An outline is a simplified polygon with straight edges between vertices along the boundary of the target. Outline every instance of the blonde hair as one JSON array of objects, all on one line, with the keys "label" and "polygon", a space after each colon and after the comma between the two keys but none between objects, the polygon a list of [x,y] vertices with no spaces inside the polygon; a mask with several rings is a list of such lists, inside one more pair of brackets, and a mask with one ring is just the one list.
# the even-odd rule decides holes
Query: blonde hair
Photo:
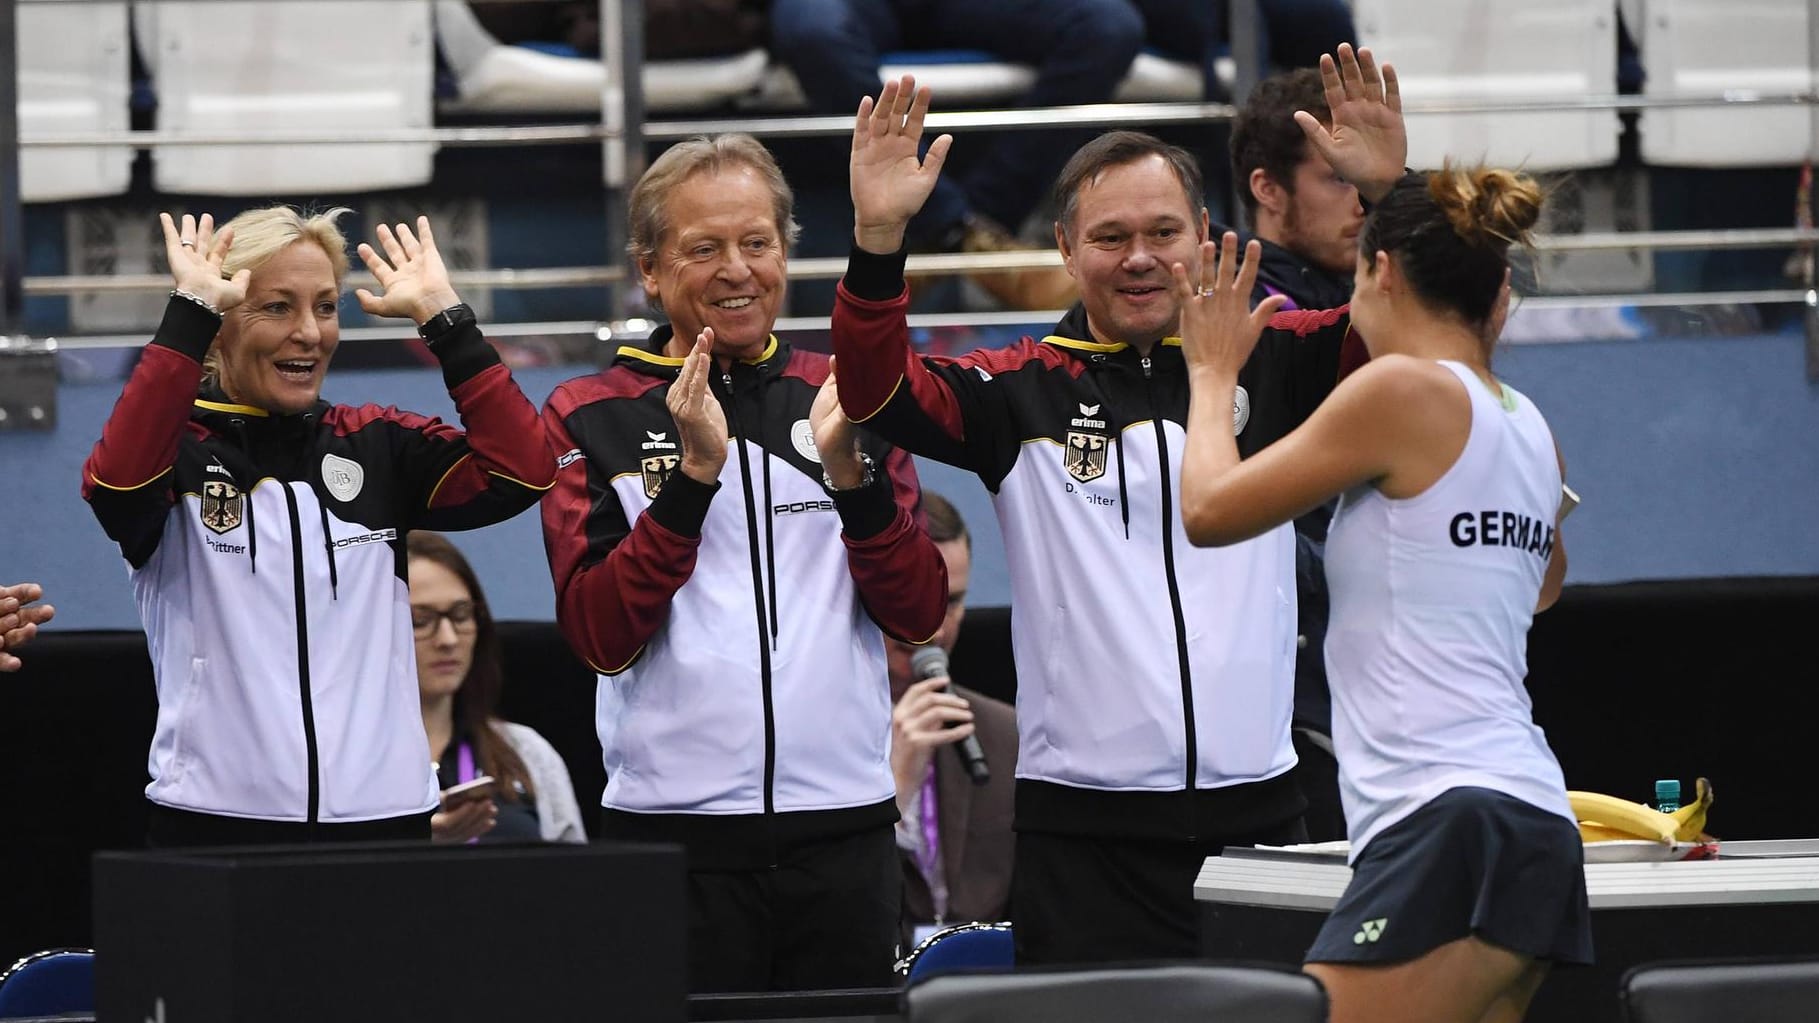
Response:
[{"label": "blonde hair", "polygon": [[1493,238],[1507,245],[1529,243],[1529,233],[1539,220],[1543,198],[1541,187],[1529,176],[1511,170],[1481,166],[1461,168],[1449,165],[1430,175],[1427,186],[1430,194],[1460,238],[1471,244],[1490,244]]},{"label": "blonde hair", "polygon": [[753,136],[739,132],[713,136],[700,136],[675,144],[658,157],[636,183],[629,198],[630,239],[626,248],[637,265],[655,254],[658,242],[669,228],[666,206],[671,193],[690,178],[703,173],[718,174],[732,168],[748,168],[755,172],[771,193],[774,219],[787,251],[794,244],[801,230],[793,218],[793,193],[771,153]]},{"label": "blonde hair", "polygon": [[[328,258],[337,288],[342,285],[350,267],[347,238],[338,225],[339,218],[353,211],[345,206],[321,211],[304,211],[288,205],[277,204],[241,212],[220,228],[233,228],[233,240],[222,266],[223,276],[230,278],[243,269],[255,272],[282,251],[299,242],[308,242],[320,247]],[[213,381],[219,378],[220,361],[216,345],[212,344],[204,360],[205,378]]]}]

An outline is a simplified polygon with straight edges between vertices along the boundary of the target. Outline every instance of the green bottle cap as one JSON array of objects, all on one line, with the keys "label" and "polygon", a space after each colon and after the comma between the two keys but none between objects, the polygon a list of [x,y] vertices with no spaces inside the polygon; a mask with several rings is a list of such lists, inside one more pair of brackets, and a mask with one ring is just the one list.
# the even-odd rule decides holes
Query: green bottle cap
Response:
[{"label": "green bottle cap", "polygon": [[1681,784],[1676,778],[1655,781],[1655,796],[1657,804],[1668,802],[1679,803],[1681,796]]}]

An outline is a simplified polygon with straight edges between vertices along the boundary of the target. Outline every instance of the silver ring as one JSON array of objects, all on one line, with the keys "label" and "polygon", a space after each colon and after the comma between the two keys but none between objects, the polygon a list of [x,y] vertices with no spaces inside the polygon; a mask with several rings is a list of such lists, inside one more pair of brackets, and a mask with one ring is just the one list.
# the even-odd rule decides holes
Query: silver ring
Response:
[{"label": "silver ring", "polygon": [[192,248],[195,246],[195,242],[191,240],[180,240],[180,246],[188,248]]}]

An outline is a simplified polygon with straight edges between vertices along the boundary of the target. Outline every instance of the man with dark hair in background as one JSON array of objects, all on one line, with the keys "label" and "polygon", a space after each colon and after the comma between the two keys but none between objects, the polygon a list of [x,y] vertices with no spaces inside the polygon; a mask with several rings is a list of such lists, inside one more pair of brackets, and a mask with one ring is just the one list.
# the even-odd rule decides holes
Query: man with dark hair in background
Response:
[{"label": "man with dark hair in background", "polygon": [[[1013,849],[1013,798],[1018,739],[1015,712],[1009,704],[952,683],[946,672],[918,681],[912,661],[918,650],[952,652],[964,616],[971,561],[971,535],[951,501],[926,490],[921,494],[929,533],[947,568],[948,603],[942,626],[929,646],[917,647],[886,636],[886,654],[894,706],[890,755],[900,815],[896,834],[904,878],[903,909],[904,936],[909,945],[948,923],[1003,920],[1009,899]],[[969,736],[978,739],[990,777],[984,785],[973,785],[956,745]]]},{"label": "man with dark hair in background", "polygon": [[[1357,188],[1338,174],[1324,156],[1310,144],[1293,113],[1305,110],[1330,130],[1332,120],[1318,68],[1304,68],[1271,76],[1257,85],[1235,119],[1231,148],[1233,177],[1252,233],[1262,245],[1262,261],[1252,297],[1253,304],[1275,294],[1288,297],[1287,309],[1326,309],[1348,304],[1364,211]],[[1311,841],[1327,841],[1346,837],[1331,737],[1331,697],[1326,676],[1323,651],[1328,610],[1323,551],[1334,504],[1328,503],[1295,520],[1298,624],[1292,736],[1298,759],[1294,774],[1308,805],[1304,818]],[[1364,362],[1367,356],[1354,335],[1340,352],[1340,377]]]}]

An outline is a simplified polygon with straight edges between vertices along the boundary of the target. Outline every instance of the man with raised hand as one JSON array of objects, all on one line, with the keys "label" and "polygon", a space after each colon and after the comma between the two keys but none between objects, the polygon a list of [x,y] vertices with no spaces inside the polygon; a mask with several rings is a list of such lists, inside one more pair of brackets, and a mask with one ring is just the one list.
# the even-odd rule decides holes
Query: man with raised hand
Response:
[{"label": "man with raised hand", "polygon": [[[930,93],[906,77],[859,106],[851,160],[856,242],[834,312],[834,339],[847,415],[902,447],[975,472],[995,497],[1011,574],[1020,738],[1012,908],[1020,963],[1194,956],[1201,947],[1192,884],[1204,858],[1229,845],[1293,843],[1303,836],[1289,734],[1295,633],[1293,540],[1287,525],[1230,548],[1197,549],[1186,543],[1176,502],[1189,396],[1171,274],[1178,263],[1198,273],[1199,247],[1209,233],[1198,168],[1186,153],[1139,132],[1107,132],[1077,152],[1057,182],[1057,242],[1083,297],[1047,338],[951,359],[915,357],[908,344],[903,228],[929,192],[952,143],[945,135],[916,157]],[[1254,453],[1304,419],[1336,381],[1339,346],[1349,326],[1343,310],[1285,313],[1272,321],[1240,379],[1232,422],[1242,454]],[[1334,128],[1303,120],[1310,138],[1367,198],[1385,194],[1402,172],[1407,147],[1393,71],[1346,47],[1323,63]]]}]

